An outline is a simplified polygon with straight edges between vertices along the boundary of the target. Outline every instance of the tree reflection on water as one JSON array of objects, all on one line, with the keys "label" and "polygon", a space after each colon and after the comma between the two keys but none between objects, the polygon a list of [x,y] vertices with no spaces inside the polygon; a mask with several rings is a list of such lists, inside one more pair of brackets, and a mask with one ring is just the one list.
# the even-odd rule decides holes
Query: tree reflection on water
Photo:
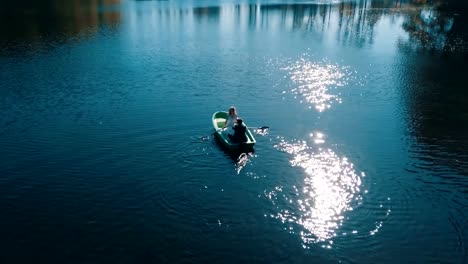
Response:
[{"label": "tree reflection on water", "polygon": [[329,4],[297,3],[275,4],[251,4],[198,7],[193,8],[194,17],[198,20],[209,19],[213,21],[217,21],[232,9],[234,24],[239,25],[245,24],[252,28],[261,28],[289,30],[302,30],[322,33],[317,37],[322,38],[325,32],[336,31],[336,41],[346,46],[350,45],[361,47],[372,45],[375,37],[375,25],[384,17],[388,17],[393,21],[399,18],[404,18],[403,28],[408,34],[409,39],[400,43],[401,49],[417,49],[448,52],[466,52],[467,31],[464,27],[466,20],[463,15],[464,11],[463,5],[450,4],[451,1],[440,1],[434,2],[422,0],[396,1],[398,0],[384,1],[359,0],[355,1],[345,1]]},{"label": "tree reflection on water", "polygon": [[25,0],[21,1],[2,1],[0,4],[0,42],[11,41],[40,41],[44,38],[51,38],[63,36],[70,36],[84,34],[91,34],[100,26],[118,24],[121,19],[119,10],[105,10],[105,7],[111,7],[119,4],[121,0],[88,0],[84,1],[74,0],[61,1],[57,0],[46,0],[42,1]]},{"label": "tree reflection on water", "polygon": [[449,53],[450,52],[467,52],[467,32],[463,25],[466,25],[466,18],[456,13],[443,11],[435,6],[425,6],[415,12],[411,12],[406,16],[403,28],[409,35],[409,41],[404,45],[419,49]]}]

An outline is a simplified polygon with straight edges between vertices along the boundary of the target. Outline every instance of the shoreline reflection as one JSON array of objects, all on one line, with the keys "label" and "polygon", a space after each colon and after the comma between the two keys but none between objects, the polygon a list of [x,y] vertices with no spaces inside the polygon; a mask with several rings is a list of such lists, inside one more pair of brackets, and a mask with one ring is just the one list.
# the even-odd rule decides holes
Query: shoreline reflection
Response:
[{"label": "shoreline reflection", "polygon": [[104,25],[115,25],[121,23],[121,14],[119,8],[112,8],[120,5],[121,0],[83,1],[76,0],[64,1],[53,0],[41,1],[33,1],[27,0],[16,3],[10,1],[0,4],[0,42],[23,41],[30,42],[45,42],[47,39],[65,36],[80,37],[83,35],[93,36],[98,29]]}]

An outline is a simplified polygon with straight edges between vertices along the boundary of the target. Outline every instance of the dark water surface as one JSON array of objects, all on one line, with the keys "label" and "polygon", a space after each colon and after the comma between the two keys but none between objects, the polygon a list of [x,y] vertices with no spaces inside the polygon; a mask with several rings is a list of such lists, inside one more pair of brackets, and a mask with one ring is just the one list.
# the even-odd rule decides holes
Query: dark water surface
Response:
[{"label": "dark water surface", "polygon": [[[427,3],[417,5],[407,1],[269,1],[27,1],[0,4],[0,214],[0,263],[187,263],[468,263],[468,93],[466,12],[444,11]],[[270,126],[269,131],[257,131],[255,153],[244,157],[239,163],[220,148],[212,136],[211,114],[234,104],[250,126]]]}]

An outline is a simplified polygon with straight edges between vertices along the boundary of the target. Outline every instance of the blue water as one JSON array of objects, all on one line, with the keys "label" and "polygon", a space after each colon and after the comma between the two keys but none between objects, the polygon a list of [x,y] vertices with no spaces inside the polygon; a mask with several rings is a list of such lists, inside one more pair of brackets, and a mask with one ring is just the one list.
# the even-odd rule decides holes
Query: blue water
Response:
[{"label": "blue water", "polygon": [[[467,50],[466,13],[400,1],[71,1],[47,1],[1,4],[0,49],[0,263],[311,263],[468,263],[468,102],[466,66]],[[224,151],[214,139],[210,115],[233,105],[256,134],[255,152],[238,158]],[[269,125],[267,130],[253,129]]]}]

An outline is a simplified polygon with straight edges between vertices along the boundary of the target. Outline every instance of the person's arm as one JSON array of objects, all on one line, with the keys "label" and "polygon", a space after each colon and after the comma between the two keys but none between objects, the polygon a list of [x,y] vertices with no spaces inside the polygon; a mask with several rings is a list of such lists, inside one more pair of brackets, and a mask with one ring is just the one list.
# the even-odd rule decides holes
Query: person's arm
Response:
[{"label": "person's arm", "polygon": [[225,123],[223,127],[221,128],[224,129],[228,126],[229,120],[229,118],[227,118]]},{"label": "person's arm", "polygon": [[236,123],[233,127],[233,129],[236,133],[238,129],[239,129],[237,124]]}]

